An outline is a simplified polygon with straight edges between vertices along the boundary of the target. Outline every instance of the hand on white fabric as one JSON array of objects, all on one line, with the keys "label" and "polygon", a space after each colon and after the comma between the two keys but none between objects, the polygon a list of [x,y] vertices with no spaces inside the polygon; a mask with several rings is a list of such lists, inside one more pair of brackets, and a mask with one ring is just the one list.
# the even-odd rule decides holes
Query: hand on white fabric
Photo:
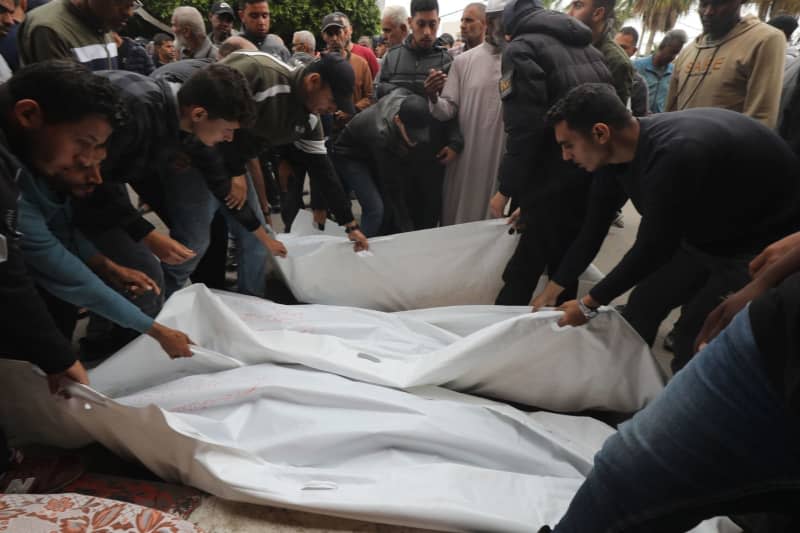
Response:
[{"label": "hand on white fabric", "polygon": [[555,282],[553,281],[549,281],[542,292],[531,301],[532,311],[533,313],[544,307],[551,307],[555,305],[559,296],[564,288]]},{"label": "hand on white fabric", "polygon": [[288,251],[283,243],[275,239],[271,238],[266,245],[272,255],[280,257],[287,257]]},{"label": "hand on white fabric", "polygon": [[229,193],[225,199],[225,205],[230,209],[240,210],[245,205],[247,198],[247,182],[245,174],[238,176],[231,177],[231,187]]},{"label": "hand on white fabric", "polygon": [[62,391],[62,380],[66,379],[89,386],[89,380],[87,371],[80,361],[76,360],[72,365],[63,372],[47,375],[48,385],[49,389],[52,394],[56,394]]},{"label": "hand on white fabric", "polygon": [[157,322],[155,322],[147,334],[154,338],[161,346],[170,358],[191,357],[192,353],[190,347],[194,343],[185,333],[162,325]]},{"label": "hand on white fabric", "polygon": [[349,240],[354,243],[354,248],[353,246],[355,252],[365,251],[369,249],[369,244],[368,240],[364,234],[359,230],[352,230],[348,235]]},{"label": "hand on white fabric", "polygon": [[155,230],[153,230],[141,240],[155,256],[162,262],[169,265],[177,265],[183,263],[196,256],[195,252],[177,241],[166,235],[162,234]]},{"label": "hand on white fabric", "polygon": [[585,324],[589,321],[584,315],[579,306],[577,300],[570,300],[561,305],[558,309],[559,310],[564,312],[564,316],[558,321],[558,326],[562,327],[569,326],[580,326]]}]

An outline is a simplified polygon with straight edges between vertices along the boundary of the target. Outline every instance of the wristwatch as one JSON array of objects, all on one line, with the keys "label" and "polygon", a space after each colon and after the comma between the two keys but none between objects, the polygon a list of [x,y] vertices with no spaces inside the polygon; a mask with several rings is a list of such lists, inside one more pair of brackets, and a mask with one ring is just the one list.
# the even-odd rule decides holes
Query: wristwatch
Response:
[{"label": "wristwatch", "polygon": [[348,235],[354,231],[360,230],[360,227],[357,223],[351,226],[345,226],[345,230]]},{"label": "wristwatch", "polygon": [[598,315],[598,311],[597,308],[591,308],[586,304],[584,303],[582,299],[578,299],[577,301],[579,309],[587,320],[590,320]]}]

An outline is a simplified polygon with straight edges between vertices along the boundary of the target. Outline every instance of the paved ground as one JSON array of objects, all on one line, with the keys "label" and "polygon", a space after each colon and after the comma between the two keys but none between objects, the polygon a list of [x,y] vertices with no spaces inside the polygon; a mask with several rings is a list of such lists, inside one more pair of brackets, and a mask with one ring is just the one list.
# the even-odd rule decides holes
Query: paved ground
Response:
[{"label": "paved ground", "polygon": [[[424,531],[417,529],[360,522],[276,508],[226,501],[209,496],[189,518],[207,531],[217,533],[228,533],[349,532],[382,533],[411,533]],[[623,209],[625,228],[612,228],[595,262],[596,266],[603,272],[609,272],[634,241],[640,218],[630,204]],[[672,317],[664,323],[654,350],[655,355],[664,369],[668,371],[671,354],[661,349],[663,337],[669,330],[676,317],[674,312]],[[275,216],[273,221],[278,232],[283,229],[279,216]],[[124,472],[128,467],[120,460],[119,469]],[[618,299],[615,303],[625,303],[627,295]]]}]

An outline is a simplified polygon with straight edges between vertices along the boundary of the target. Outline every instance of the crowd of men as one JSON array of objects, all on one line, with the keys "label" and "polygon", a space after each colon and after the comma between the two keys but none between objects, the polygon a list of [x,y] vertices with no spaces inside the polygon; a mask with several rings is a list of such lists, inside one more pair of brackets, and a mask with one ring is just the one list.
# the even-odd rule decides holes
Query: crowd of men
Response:
[{"label": "crowd of men", "polygon": [[[327,13],[316,28],[296,28],[289,47],[272,32],[268,0],[212,3],[206,16],[192,6],[177,7],[171,16],[171,31],[143,39],[120,34],[141,4],[136,0],[0,0],[0,292],[4,296],[2,356],[31,361],[48,374],[51,390],[58,391],[64,378],[88,384],[84,361],[106,357],[141,333],[152,336],[170,357],[191,357],[191,338],[156,321],[165,299],[191,281],[223,287],[230,236],[235,242],[238,292],[265,297],[270,257],[288,254],[270,224],[278,211],[287,230],[304,207],[307,178],[315,224],[337,223],[357,251],[369,249],[369,237],[502,217],[522,236],[504,271],[498,305],[561,306],[561,325],[582,326],[618,297],[633,289],[621,314],[651,346],[661,324],[675,307],[682,311],[672,335],[675,376],[663,394],[608,441],[565,517],[553,531],[684,531],[703,517],[743,510],[781,509],[800,489],[799,405],[800,259],[800,99],[797,51],[787,44],[798,23],[786,15],[768,23],[741,14],[742,0],[699,0],[702,34],[691,42],[681,30],[667,32],[657,46],[638,59],[639,35],[634,27],[615,28],[615,0],[573,0],[565,12],[545,9],[538,0],[493,0],[464,7],[459,42],[440,32],[437,0],[411,0],[410,9],[388,6],[381,17],[382,36],[355,42],[347,13]],[[593,259],[628,200],[643,217],[633,247],[587,296],[576,300],[578,278]],[[70,345],[82,312],[91,318],[77,356]],[[159,232],[143,213],[152,209],[170,230]],[[542,293],[534,294],[540,276],[550,277]],[[359,201],[361,216],[352,213],[351,194]]]}]

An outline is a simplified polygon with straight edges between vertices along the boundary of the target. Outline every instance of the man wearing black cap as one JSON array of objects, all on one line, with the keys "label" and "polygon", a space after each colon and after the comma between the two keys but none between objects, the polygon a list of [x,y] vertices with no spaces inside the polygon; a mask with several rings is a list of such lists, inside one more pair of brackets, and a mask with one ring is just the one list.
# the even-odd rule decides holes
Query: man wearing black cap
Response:
[{"label": "man wearing black cap", "polygon": [[267,53],[239,51],[225,58],[222,63],[241,72],[248,81],[257,107],[256,124],[250,131],[256,144],[263,148],[271,148],[292,144],[307,155],[306,162],[312,187],[317,188],[332,210],[337,222],[344,226],[357,251],[368,248],[368,243],[352,213],[349,200],[345,194],[329,160],[319,114],[332,113],[338,109],[350,114],[355,114],[352,98],[354,86],[354,73],[348,62],[339,55],[329,54],[304,66],[294,68],[289,66]]},{"label": "man wearing black cap", "polygon": [[[408,191],[406,173],[413,148],[430,142],[430,126],[432,121],[426,99],[405,89],[398,89],[381,99],[373,106],[358,114],[351,120],[334,145],[333,154],[339,171],[347,176],[348,180],[360,182],[364,191],[369,185],[373,189],[371,205],[381,207],[371,212],[364,211],[362,221],[366,234],[372,236],[380,230],[383,218],[383,232],[412,231],[414,227],[406,200]],[[377,180],[370,168],[378,169]]]},{"label": "man wearing black cap", "polygon": [[209,15],[209,20],[211,24],[212,30],[208,35],[208,37],[214,45],[219,46],[228,38],[235,34],[233,27],[233,23],[235,19],[235,14],[231,5],[225,1],[215,2],[211,7]]}]

